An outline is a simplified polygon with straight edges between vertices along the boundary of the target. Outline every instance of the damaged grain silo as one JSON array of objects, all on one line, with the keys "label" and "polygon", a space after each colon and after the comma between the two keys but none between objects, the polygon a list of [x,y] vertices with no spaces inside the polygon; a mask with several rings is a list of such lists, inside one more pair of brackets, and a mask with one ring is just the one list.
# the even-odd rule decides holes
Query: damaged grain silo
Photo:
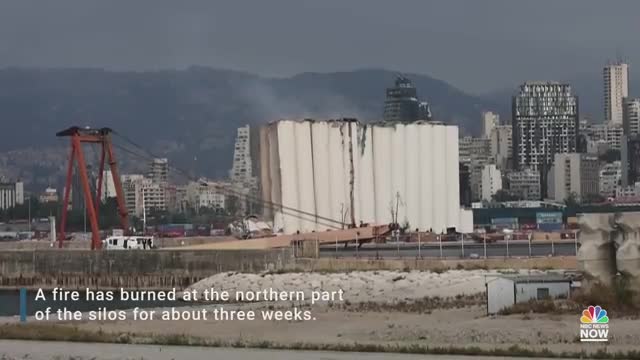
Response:
[{"label": "damaged grain silo", "polygon": [[628,278],[635,288],[640,289],[640,213],[625,213],[615,217],[615,221],[620,230],[615,242],[616,248],[616,266],[618,271],[624,274]]},{"label": "damaged grain silo", "polygon": [[580,234],[580,240],[581,246],[578,252],[578,261],[580,269],[590,276],[605,284],[610,285],[614,280],[616,274],[620,274],[624,279],[628,280],[634,289],[640,290],[640,212],[625,212],[623,213],[601,213],[579,214]]},{"label": "damaged grain silo", "polygon": [[[394,208],[398,207],[396,217],[399,223],[407,223],[412,228],[441,232],[452,226],[464,231],[472,231],[472,216],[469,211],[461,210],[459,203],[458,127],[430,122],[416,122],[410,123],[388,122],[367,124],[351,119],[317,121],[307,120],[283,120],[271,123],[262,128],[260,134],[260,178],[263,200],[280,205],[269,208],[264,216],[273,220],[277,227],[287,233],[327,230],[337,223],[357,224],[364,223],[386,224],[394,221]],[[300,210],[296,214],[292,209]]]},{"label": "damaged grain silo", "polygon": [[592,214],[579,214],[578,219],[580,230],[580,248],[577,255],[580,270],[608,285],[612,283],[616,273],[615,254],[615,250],[613,244],[613,220],[611,214],[605,213],[596,213]]}]

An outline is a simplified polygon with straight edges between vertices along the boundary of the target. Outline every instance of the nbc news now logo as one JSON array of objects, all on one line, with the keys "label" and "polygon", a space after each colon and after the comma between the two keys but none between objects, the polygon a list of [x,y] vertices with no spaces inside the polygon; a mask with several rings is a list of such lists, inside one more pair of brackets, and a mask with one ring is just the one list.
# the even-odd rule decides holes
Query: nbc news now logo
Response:
[{"label": "nbc news now logo", "polygon": [[608,341],[609,324],[608,326],[609,319],[607,315],[607,311],[598,306],[590,306],[582,312],[580,328],[580,340],[583,342],[604,342]]}]

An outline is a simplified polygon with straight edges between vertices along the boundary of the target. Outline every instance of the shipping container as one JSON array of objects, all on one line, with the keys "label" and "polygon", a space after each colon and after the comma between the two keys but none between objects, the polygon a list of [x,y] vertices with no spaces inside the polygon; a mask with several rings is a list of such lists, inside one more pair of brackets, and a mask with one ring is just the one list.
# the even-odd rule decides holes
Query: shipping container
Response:
[{"label": "shipping container", "polygon": [[542,224],[538,224],[538,230],[545,232],[556,232],[561,231],[563,227],[561,223],[540,223]]},{"label": "shipping container", "polygon": [[518,218],[514,217],[507,217],[503,218],[492,218],[491,221],[492,227],[496,229],[510,229],[514,230],[518,229]]},{"label": "shipping container", "polygon": [[556,231],[562,229],[563,220],[563,216],[562,212],[538,212],[536,215],[536,221],[539,230],[545,231],[549,231],[548,229],[552,229],[551,231]]}]

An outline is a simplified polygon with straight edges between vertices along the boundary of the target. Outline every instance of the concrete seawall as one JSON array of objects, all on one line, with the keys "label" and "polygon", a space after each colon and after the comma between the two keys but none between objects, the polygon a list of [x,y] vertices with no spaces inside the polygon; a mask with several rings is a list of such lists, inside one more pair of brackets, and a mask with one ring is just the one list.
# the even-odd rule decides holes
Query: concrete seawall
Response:
[{"label": "concrete seawall", "polygon": [[175,287],[182,288],[205,277],[221,272],[229,271],[256,272],[268,270],[280,270],[291,266],[293,262],[290,250],[286,249],[272,250],[237,251],[231,250],[190,251],[186,250],[120,251],[63,250],[7,251],[0,252],[0,287],[16,287],[117,288],[121,287],[158,289]]}]

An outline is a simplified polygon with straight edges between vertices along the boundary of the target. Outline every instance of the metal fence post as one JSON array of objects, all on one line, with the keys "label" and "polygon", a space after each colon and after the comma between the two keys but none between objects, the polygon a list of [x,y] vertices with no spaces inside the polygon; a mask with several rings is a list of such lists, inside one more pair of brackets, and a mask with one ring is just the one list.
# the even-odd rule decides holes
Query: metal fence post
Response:
[{"label": "metal fence post", "polygon": [[442,239],[441,235],[436,236],[438,237],[439,243],[440,257],[442,260],[443,256],[442,241]]},{"label": "metal fence post", "polygon": [[506,234],[505,236],[506,242],[506,255],[508,259],[509,256],[509,239],[510,235]]},{"label": "metal fence post", "polygon": [[421,235],[419,231],[418,234],[418,258],[421,258]]},{"label": "metal fence post", "polygon": [[484,258],[487,259],[487,248],[486,237],[486,233],[485,231],[483,238],[484,255]]}]

